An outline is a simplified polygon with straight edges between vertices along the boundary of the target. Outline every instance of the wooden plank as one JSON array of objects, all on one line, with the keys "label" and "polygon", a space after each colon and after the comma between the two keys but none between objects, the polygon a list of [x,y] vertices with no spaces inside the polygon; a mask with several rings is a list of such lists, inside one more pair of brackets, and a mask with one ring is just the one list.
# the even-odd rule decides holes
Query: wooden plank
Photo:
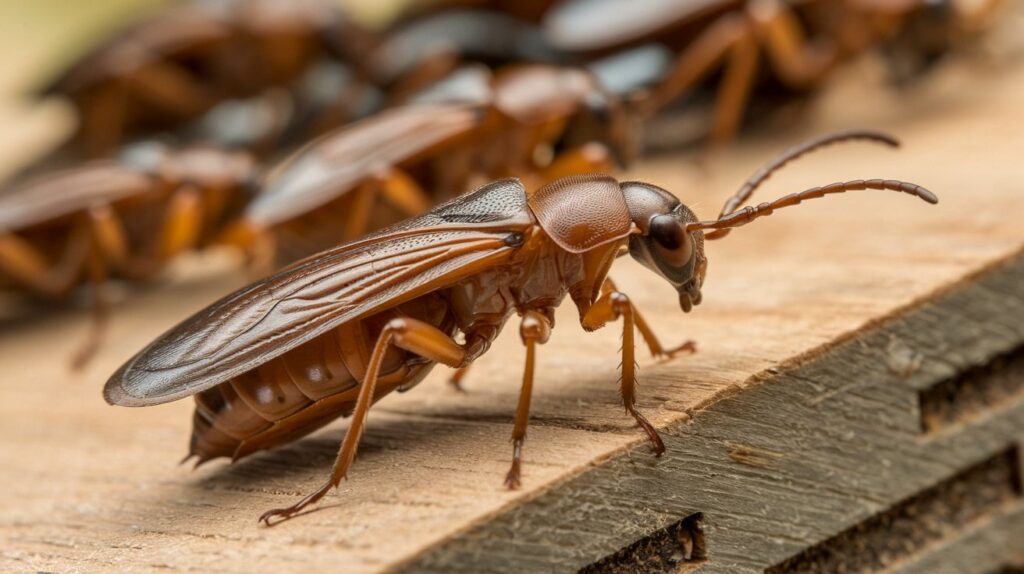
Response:
[{"label": "wooden plank", "polygon": [[[86,328],[84,312],[7,320],[0,327],[0,481],[0,570],[251,570],[331,568],[353,572],[408,569],[558,571],[586,566],[699,511],[708,552],[701,572],[762,572],[1021,442],[1024,412],[1017,398],[931,435],[922,433],[918,394],[970,365],[980,365],[1024,341],[1024,299],[1019,251],[1024,244],[1020,154],[1024,141],[1024,66],[991,72],[953,65],[902,100],[885,91],[869,66],[849,71],[818,106],[822,118],[802,130],[756,136],[702,169],[683,156],[649,160],[630,174],[673,190],[707,216],[761,161],[805,136],[852,125],[883,127],[905,139],[901,153],[855,146],[809,158],[773,180],[764,198],[818,184],[865,177],[896,177],[924,183],[943,198],[934,209],[905,197],[865,192],[785,211],[709,246],[710,266],[703,305],[689,315],[680,314],[668,287],[630,261],[618,265],[614,274],[666,340],[698,339],[700,354],[666,363],[641,362],[640,406],[664,432],[670,451],[657,461],[622,412],[616,386],[618,329],[584,335],[569,307],[561,309],[554,338],[541,349],[522,491],[508,492],[500,486],[510,455],[508,440],[524,355],[514,332],[506,333],[473,372],[465,396],[447,390],[440,369],[412,393],[387,398],[373,413],[352,477],[316,512],[269,530],[255,523],[261,510],[289,503],[324,480],[346,424],[334,425],[299,444],[229,466],[215,462],[195,472],[174,465],[184,451],[191,405],[187,401],[144,410],[106,407],[98,392],[107,375],[146,341],[242,281],[219,256],[184,261],[166,281],[141,290],[119,304],[106,348],[86,373],[69,375],[63,362]],[[1022,562],[1002,540],[1020,539],[1019,503],[1001,510],[905,559],[943,566],[942,557],[965,545],[988,557],[970,564],[997,567]]]},{"label": "wooden plank", "polygon": [[[613,550],[633,543],[659,527],[700,513],[706,559],[700,572],[877,572],[899,565],[907,572],[983,573],[1024,558],[1024,547],[1006,541],[1024,539],[1024,516],[1020,448],[1024,441],[1024,380],[1016,393],[965,424],[936,433],[924,432],[917,406],[920,391],[1003,354],[1024,355],[1024,256],[1016,256],[1006,264],[851,339],[802,364],[764,375],[745,389],[694,413],[692,420],[670,424],[665,432],[669,454],[655,465],[645,460],[643,448],[628,449],[524,504],[499,515],[404,565],[410,572],[563,571],[580,569]],[[894,339],[922,355],[921,367],[907,377],[892,372],[887,354]],[[974,548],[975,561],[936,559],[954,553],[945,547]],[[652,572],[648,564],[635,570],[620,562],[618,572]]]}]

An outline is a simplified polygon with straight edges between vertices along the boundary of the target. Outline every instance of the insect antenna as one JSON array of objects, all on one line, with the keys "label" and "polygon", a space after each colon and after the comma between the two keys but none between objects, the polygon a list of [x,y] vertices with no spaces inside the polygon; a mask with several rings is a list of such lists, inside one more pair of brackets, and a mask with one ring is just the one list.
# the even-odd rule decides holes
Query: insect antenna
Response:
[{"label": "insect antenna", "polygon": [[[726,201],[720,214],[719,219],[735,211],[747,201],[754,192],[758,188],[776,172],[793,161],[808,153],[833,144],[854,141],[869,141],[895,147],[900,145],[898,140],[891,136],[882,132],[867,130],[845,130],[815,138],[790,148],[760,168],[741,186],[737,192]],[[729,229],[722,229],[706,234],[705,239],[720,239],[729,233]]]},{"label": "insect antenna", "polygon": [[[813,188],[784,196],[772,202],[762,203],[756,206],[748,206],[724,215],[717,220],[691,223],[684,226],[687,232],[699,230],[726,230],[744,225],[758,218],[770,215],[777,209],[796,205],[808,199],[813,199],[849,191],[874,189],[902,192],[918,197],[931,204],[938,204],[938,198],[930,191],[916,184],[894,180],[873,179],[834,183],[826,186]],[[707,239],[712,234],[704,234]],[[716,239],[725,235],[720,233]]]}]

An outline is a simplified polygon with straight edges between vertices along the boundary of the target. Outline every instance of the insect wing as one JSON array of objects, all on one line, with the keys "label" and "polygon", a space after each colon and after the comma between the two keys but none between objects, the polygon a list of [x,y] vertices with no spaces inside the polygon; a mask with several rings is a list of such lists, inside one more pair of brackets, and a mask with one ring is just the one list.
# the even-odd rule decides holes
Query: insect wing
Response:
[{"label": "insect wing", "polygon": [[516,247],[508,238],[532,225],[526,206],[525,188],[516,180],[503,180],[442,205],[428,213],[370,237],[303,260],[273,276],[226,297],[172,329],[129,361],[108,381],[103,394],[109,403],[130,406],[160,404],[202,391],[249,370],[340,325],[454,283],[466,277],[507,261]]},{"label": "insect wing", "polygon": [[394,109],[324,136],[301,150],[271,173],[264,188],[247,210],[247,217],[257,223],[269,226],[300,216],[334,200],[353,189],[381,166],[392,166],[414,158],[435,146],[443,144],[467,132],[479,123],[482,108],[478,105],[461,103],[448,105],[412,105]]},{"label": "insect wing", "polygon": [[66,216],[94,205],[111,203],[153,189],[154,178],[145,173],[120,166],[112,162],[100,161],[78,168],[31,180],[0,195],[0,232],[13,231]]},{"label": "insect wing", "polygon": [[618,0],[569,0],[552,9],[546,16],[543,23],[545,34],[550,43],[559,49],[584,52],[605,50],[639,41],[672,27],[681,26],[736,7],[743,4],[735,0],[635,0],[630,3],[628,12],[624,12],[622,3]]}]

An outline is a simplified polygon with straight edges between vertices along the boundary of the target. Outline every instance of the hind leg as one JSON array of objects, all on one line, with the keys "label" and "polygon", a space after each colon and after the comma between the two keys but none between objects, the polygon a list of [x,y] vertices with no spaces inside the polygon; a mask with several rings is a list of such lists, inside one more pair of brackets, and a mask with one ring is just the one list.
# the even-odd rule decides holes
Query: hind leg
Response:
[{"label": "hind leg", "polygon": [[389,322],[382,331],[372,351],[366,373],[360,387],[350,426],[344,438],[329,479],[324,485],[292,506],[268,511],[261,516],[260,520],[269,526],[272,519],[286,520],[318,501],[345,478],[357,451],[374,394],[384,356],[392,346],[407,350],[427,359],[454,367],[461,367],[466,357],[466,350],[443,332],[429,324],[410,318],[397,318]]}]

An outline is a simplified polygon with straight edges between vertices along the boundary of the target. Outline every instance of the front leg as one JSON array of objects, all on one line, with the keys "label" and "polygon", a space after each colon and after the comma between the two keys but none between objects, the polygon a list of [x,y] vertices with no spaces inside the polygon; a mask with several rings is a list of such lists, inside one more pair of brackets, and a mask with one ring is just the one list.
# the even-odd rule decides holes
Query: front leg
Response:
[{"label": "front leg", "polygon": [[[631,305],[634,322],[654,358],[659,359],[670,359],[681,353],[695,353],[697,348],[695,340],[687,340],[678,346],[667,349],[663,346],[654,332],[635,305]],[[607,295],[618,290],[611,278],[606,278],[602,286],[602,295]],[[594,329],[605,324],[603,323]]]},{"label": "front leg", "polygon": [[588,330],[595,330],[614,320],[621,318],[623,322],[621,376],[621,394],[625,409],[645,431],[651,443],[656,456],[663,454],[665,450],[664,444],[654,426],[635,408],[636,398],[635,392],[636,382],[636,371],[634,331],[635,319],[634,309],[628,297],[621,292],[610,290],[602,295],[587,311],[582,320],[583,327]]}]

